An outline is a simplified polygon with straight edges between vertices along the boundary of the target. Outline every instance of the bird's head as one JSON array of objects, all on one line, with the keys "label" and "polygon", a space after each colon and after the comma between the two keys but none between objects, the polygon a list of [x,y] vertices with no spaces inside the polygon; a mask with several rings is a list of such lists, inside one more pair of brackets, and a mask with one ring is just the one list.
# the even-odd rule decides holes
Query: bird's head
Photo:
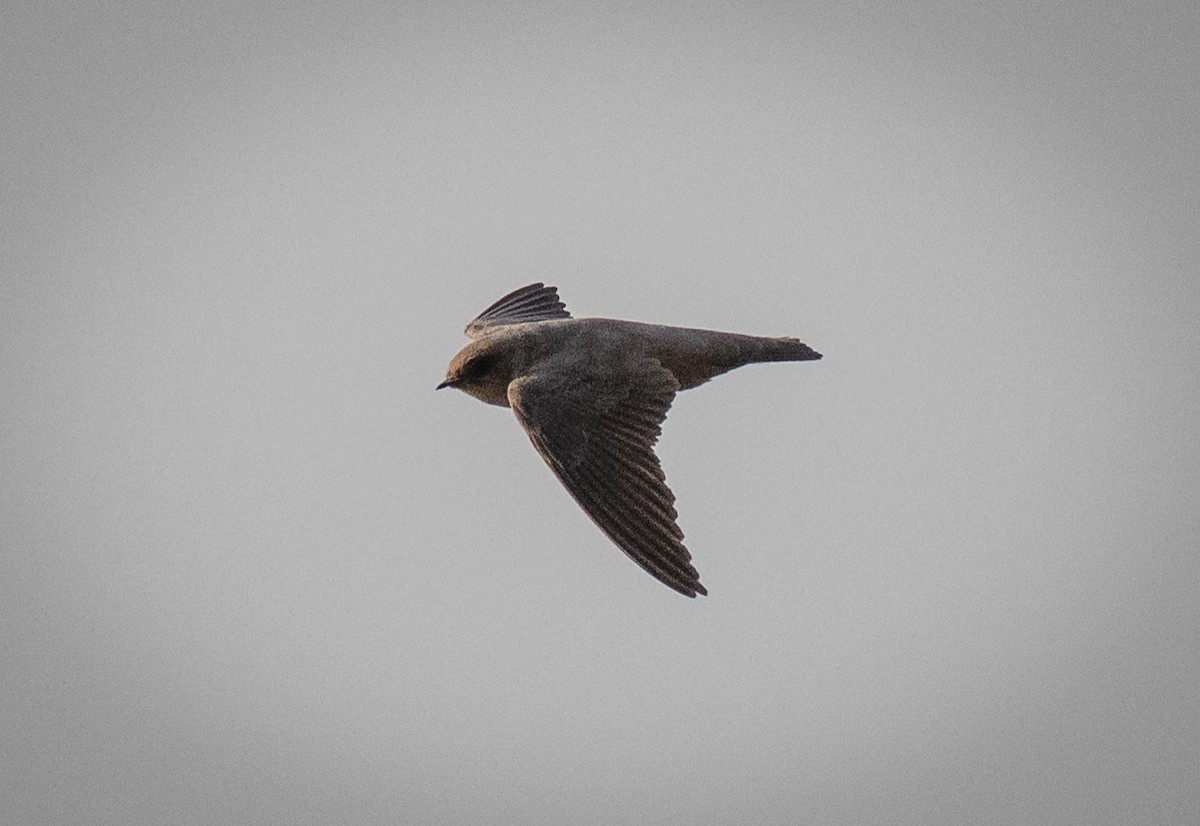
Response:
[{"label": "bird's head", "polygon": [[479,339],[470,343],[457,353],[448,366],[446,377],[436,388],[454,387],[484,402],[501,406],[509,406],[507,390],[513,374],[511,352],[499,342]]}]

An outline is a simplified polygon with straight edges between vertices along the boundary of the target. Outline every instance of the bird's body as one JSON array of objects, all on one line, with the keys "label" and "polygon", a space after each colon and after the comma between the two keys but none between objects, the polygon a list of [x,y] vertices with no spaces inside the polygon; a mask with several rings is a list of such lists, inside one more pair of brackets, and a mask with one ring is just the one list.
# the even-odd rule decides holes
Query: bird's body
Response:
[{"label": "bird's body", "polygon": [[466,332],[473,340],[453,358],[442,386],[453,386],[489,404],[511,407],[542,457],[597,525],[638,564],[670,587],[688,596],[707,593],[700,583],[675,520],[674,499],[652,449],[675,393],[697,386],[722,373],[751,362],[815,360],[822,356],[795,339],[762,337],[602,318],[571,319],[553,288],[538,283],[521,289],[499,300],[468,325]]},{"label": "bird's body", "polygon": [[468,354],[485,351],[504,360],[507,367],[479,392],[467,385],[460,389],[488,403],[510,408],[507,389],[512,378],[540,370],[588,370],[591,366],[616,365],[649,357],[656,359],[675,376],[681,390],[691,389],[722,373],[752,362],[802,360],[818,357],[807,347],[794,339],[761,337],[604,318],[579,318],[527,322],[494,327],[461,352]]}]

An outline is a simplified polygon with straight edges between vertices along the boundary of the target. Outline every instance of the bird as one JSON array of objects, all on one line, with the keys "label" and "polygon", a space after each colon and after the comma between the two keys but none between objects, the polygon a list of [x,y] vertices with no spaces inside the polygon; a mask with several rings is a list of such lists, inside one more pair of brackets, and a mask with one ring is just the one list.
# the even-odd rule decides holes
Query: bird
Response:
[{"label": "bird", "polygon": [[707,594],[678,525],[674,499],[654,448],[676,393],[697,387],[716,376],[749,363],[818,360],[822,355],[795,338],[755,336],[605,318],[573,318],[553,287],[538,282],[519,288],[493,303],[464,328],[470,342],[453,357],[437,389],[454,388],[488,404],[511,408],[538,453],[589,517],[631,559],[657,580],[687,597]]}]

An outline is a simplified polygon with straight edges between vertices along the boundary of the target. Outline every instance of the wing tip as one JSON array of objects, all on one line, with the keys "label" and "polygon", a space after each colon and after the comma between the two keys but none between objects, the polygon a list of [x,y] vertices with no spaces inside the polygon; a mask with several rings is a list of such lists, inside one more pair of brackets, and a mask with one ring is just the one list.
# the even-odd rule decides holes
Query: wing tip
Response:
[{"label": "wing tip", "polygon": [[678,580],[672,581],[661,577],[651,572],[653,576],[661,582],[677,592],[688,598],[693,599],[699,596],[707,596],[709,591],[700,583],[698,577],[688,581]]}]

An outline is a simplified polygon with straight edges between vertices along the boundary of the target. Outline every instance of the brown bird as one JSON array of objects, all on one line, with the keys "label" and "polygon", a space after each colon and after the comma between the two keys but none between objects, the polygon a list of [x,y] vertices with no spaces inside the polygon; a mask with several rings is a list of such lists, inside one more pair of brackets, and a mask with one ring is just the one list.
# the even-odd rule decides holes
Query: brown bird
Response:
[{"label": "brown bird", "polygon": [[623,552],[655,578],[688,597],[707,593],[684,545],[672,494],[653,448],[675,394],[749,362],[820,360],[821,355],[794,338],[762,337],[601,318],[572,318],[553,288],[536,282],[501,298],[468,324],[464,332],[473,340],[454,357],[439,388],[455,387],[487,403],[511,408],[541,456],[588,515]]}]

